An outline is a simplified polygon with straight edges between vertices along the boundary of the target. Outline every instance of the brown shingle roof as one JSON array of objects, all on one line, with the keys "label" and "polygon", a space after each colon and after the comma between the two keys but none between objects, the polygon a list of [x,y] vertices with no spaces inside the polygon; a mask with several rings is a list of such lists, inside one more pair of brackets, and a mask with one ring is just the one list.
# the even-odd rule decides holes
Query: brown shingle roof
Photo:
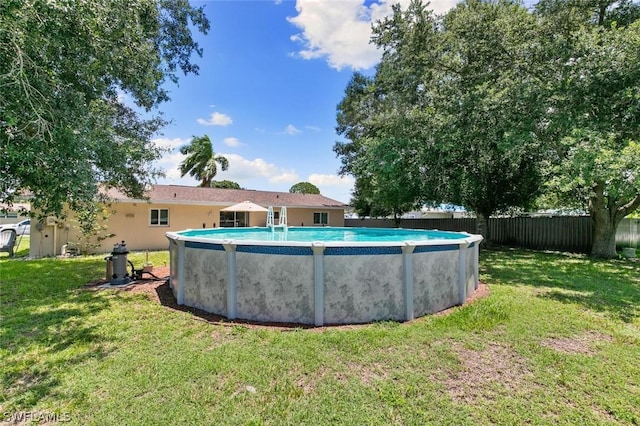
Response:
[{"label": "brown shingle roof", "polygon": [[[334,200],[319,194],[294,194],[286,192],[208,188],[173,185],[153,185],[147,194],[151,202],[160,203],[200,204],[205,205],[231,205],[245,201],[250,201],[265,207],[271,206],[302,207],[326,207],[343,208],[347,206],[340,201]],[[119,201],[135,201],[116,191],[112,190],[108,192],[108,196]]]}]

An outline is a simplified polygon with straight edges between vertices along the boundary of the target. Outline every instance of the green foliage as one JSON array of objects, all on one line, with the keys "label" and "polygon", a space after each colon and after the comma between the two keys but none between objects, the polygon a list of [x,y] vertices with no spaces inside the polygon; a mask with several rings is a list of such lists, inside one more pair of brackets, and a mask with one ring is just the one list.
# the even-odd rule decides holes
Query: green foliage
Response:
[{"label": "green foliage", "polygon": [[[363,155],[356,162],[356,168],[366,170],[368,178],[360,178],[357,188],[358,192],[354,193],[354,205],[359,206],[362,201],[358,199],[362,194],[366,201],[366,205],[371,207],[367,211],[357,208],[358,215],[385,216],[392,214],[397,218],[404,212],[420,206],[416,201],[421,199],[422,180],[419,170],[420,166],[416,154],[417,150],[414,141],[410,141],[388,137],[383,140],[370,143]],[[366,187],[367,191],[361,191]]]},{"label": "green foliage", "polygon": [[[151,165],[163,152],[150,139],[166,123],[157,112],[157,106],[169,99],[165,81],[177,81],[178,72],[197,73],[198,67],[190,61],[192,53],[201,54],[201,50],[191,36],[191,26],[206,34],[209,23],[201,8],[192,8],[186,0],[135,0],[124,2],[44,2],[36,0],[10,0],[0,4],[0,86],[2,90],[0,101],[0,199],[11,204],[22,192],[31,192],[32,209],[44,214],[61,215],[65,204],[78,211],[88,202],[95,202],[100,185],[117,188],[129,196],[141,198],[146,185],[162,173]],[[135,107],[129,106],[122,98],[130,99]]]},{"label": "green foliage", "polygon": [[115,234],[109,232],[108,222],[110,215],[108,208],[103,205],[94,203],[90,203],[83,209],[77,212],[76,216],[77,224],[76,226],[79,232],[79,239],[75,242],[70,242],[78,249],[81,254],[85,255],[91,253],[93,249],[99,247],[102,241],[115,236]]},{"label": "green foliage", "polygon": [[640,159],[638,149],[640,134],[640,4],[632,1],[603,1],[541,0],[532,12],[515,2],[466,0],[441,17],[433,16],[420,1],[413,1],[405,11],[395,6],[393,16],[375,24],[373,41],[384,53],[373,77],[355,73],[338,108],[338,133],[349,139],[333,146],[343,165],[339,172],[357,177],[353,203],[368,211],[403,211],[431,201],[461,204],[485,218],[496,212],[529,207],[543,199],[564,207],[589,208],[595,224],[593,255],[615,258],[615,228],[622,218],[640,206]]},{"label": "green foliage", "polygon": [[[572,202],[579,205],[588,205],[590,200],[596,195],[594,183],[606,183],[606,194],[601,195],[617,211],[619,203],[626,203],[640,193],[640,179],[636,179],[633,174],[640,163],[640,144],[630,140],[621,147],[614,137],[603,139],[601,133],[576,129],[573,134],[562,139],[562,143],[566,151],[561,162],[555,167],[553,176],[547,184],[568,203]],[[627,210],[618,214],[622,219],[631,210]]]},{"label": "green foliage", "polygon": [[200,187],[210,187],[213,180],[217,173],[217,164],[220,164],[222,171],[228,170],[228,161],[225,157],[216,155],[213,149],[211,140],[208,135],[199,137],[194,136],[189,144],[181,147],[180,152],[187,157],[179,165],[181,176],[188,174],[201,181]]},{"label": "green foliage", "polygon": [[227,180],[223,180],[221,181],[212,181],[211,183],[211,187],[213,188],[234,189],[242,189],[240,185],[236,182],[231,181]]},{"label": "green foliage", "polygon": [[588,208],[595,224],[592,254],[601,257],[615,257],[615,230],[620,220],[640,206],[640,152],[638,144],[640,137],[640,85],[640,15],[640,6],[632,2],[585,2],[545,1],[539,10],[541,30],[546,34],[553,33],[554,37],[541,38],[541,47],[550,59],[544,64],[545,83],[549,93],[546,98],[547,113],[543,116],[545,131],[539,134],[553,143],[554,148],[549,160],[547,188],[562,205]]},{"label": "green foliage", "polygon": [[373,40],[384,53],[374,77],[368,78],[356,73],[347,87],[345,97],[338,107],[338,132],[350,140],[334,145],[334,150],[343,162],[342,173],[351,173],[360,181],[358,197],[363,197],[383,210],[401,213],[424,203],[445,201],[463,205],[484,215],[513,206],[527,206],[537,194],[540,186],[539,143],[530,129],[539,104],[534,82],[523,71],[530,59],[530,41],[534,27],[532,17],[521,7],[508,2],[489,2],[469,1],[460,4],[444,17],[436,17],[418,1],[414,1],[405,12],[396,7],[393,16],[375,25]]},{"label": "green foliage", "polygon": [[290,193],[307,194],[320,194],[320,190],[314,185],[309,182],[298,182],[292,186],[289,190]]}]

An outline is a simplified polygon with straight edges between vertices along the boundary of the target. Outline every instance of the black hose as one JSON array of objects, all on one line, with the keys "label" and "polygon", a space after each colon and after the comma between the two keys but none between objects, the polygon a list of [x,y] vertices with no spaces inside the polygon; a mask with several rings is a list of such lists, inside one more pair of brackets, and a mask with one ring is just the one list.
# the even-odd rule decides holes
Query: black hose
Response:
[{"label": "black hose", "polygon": [[158,277],[157,276],[150,272],[143,272],[150,275],[154,278],[158,280],[162,279]]},{"label": "black hose", "polygon": [[[136,280],[140,279],[144,279],[142,275],[145,273],[150,275],[157,280],[158,280],[162,279],[158,277],[152,273],[147,271],[142,272],[144,271],[142,269],[137,271],[136,270],[133,263],[129,260],[126,261],[131,265],[132,274],[131,272],[131,277]],[[136,273],[139,272],[139,275]]]}]

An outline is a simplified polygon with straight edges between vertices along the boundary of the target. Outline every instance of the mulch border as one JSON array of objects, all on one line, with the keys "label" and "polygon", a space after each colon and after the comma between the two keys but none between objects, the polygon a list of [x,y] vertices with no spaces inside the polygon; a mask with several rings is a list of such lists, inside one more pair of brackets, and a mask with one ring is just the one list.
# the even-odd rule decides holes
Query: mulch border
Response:
[{"label": "mulch border", "polygon": [[[269,322],[263,322],[238,319],[230,320],[223,316],[215,314],[196,308],[183,305],[178,305],[169,284],[168,267],[154,268],[153,273],[160,278],[142,280],[119,286],[111,286],[105,279],[95,280],[84,285],[86,290],[116,290],[147,294],[151,300],[156,302],[168,309],[192,314],[195,318],[209,323],[226,326],[243,326],[249,328],[263,328],[287,331],[302,329],[321,331],[327,329],[350,329],[359,328],[370,325],[370,323],[360,324],[326,324],[322,326],[316,326],[311,324]],[[467,306],[480,299],[487,297],[490,293],[488,285],[480,282],[478,287],[462,306]],[[460,306],[454,306],[436,313],[430,316],[443,316],[449,314]],[[400,322],[404,324],[410,324],[424,317],[420,317],[410,321]]]}]

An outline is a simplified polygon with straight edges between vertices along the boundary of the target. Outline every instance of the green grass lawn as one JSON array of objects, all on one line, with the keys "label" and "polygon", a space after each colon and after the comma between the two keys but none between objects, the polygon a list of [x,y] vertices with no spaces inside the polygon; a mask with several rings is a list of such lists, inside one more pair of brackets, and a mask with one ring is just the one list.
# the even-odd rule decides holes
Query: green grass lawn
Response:
[{"label": "green grass lawn", "polygon": [[[29,251],[30,237],[29,235],[25,235],[21,236],[17,236],[16,241],[16,246],[14,249],[14,257],[25,257],[29,255]],[[4,257],[8,257],[10,254],[3,252],[0,254],[0,258]]]},{"label": "green grass lawn", "polygon": [[[83,285],[104,275],[104,256],[54,260],[28,260],[0,258],[0,361],[0,422],[28,412],[33,416],[57,415],[71,424],[275,424],[421,425],[428,424],[640,424],[640,262],[594,260],[578,255],[540,253],[517,250],[482,251],[481,279],[489,285],[491,295],[444,315],[423,317],[410,323],[382,322],[368,325],[316,329],[251,327],[227,322],[210,323],[187,312],[169,309],[141,293],[114,290],[88,291]],[[167,252],[151,253],[151,259],[156,266],[168,261]],[[144,263],[144,254],[138,252],[129,257],[137,265]]]}]

